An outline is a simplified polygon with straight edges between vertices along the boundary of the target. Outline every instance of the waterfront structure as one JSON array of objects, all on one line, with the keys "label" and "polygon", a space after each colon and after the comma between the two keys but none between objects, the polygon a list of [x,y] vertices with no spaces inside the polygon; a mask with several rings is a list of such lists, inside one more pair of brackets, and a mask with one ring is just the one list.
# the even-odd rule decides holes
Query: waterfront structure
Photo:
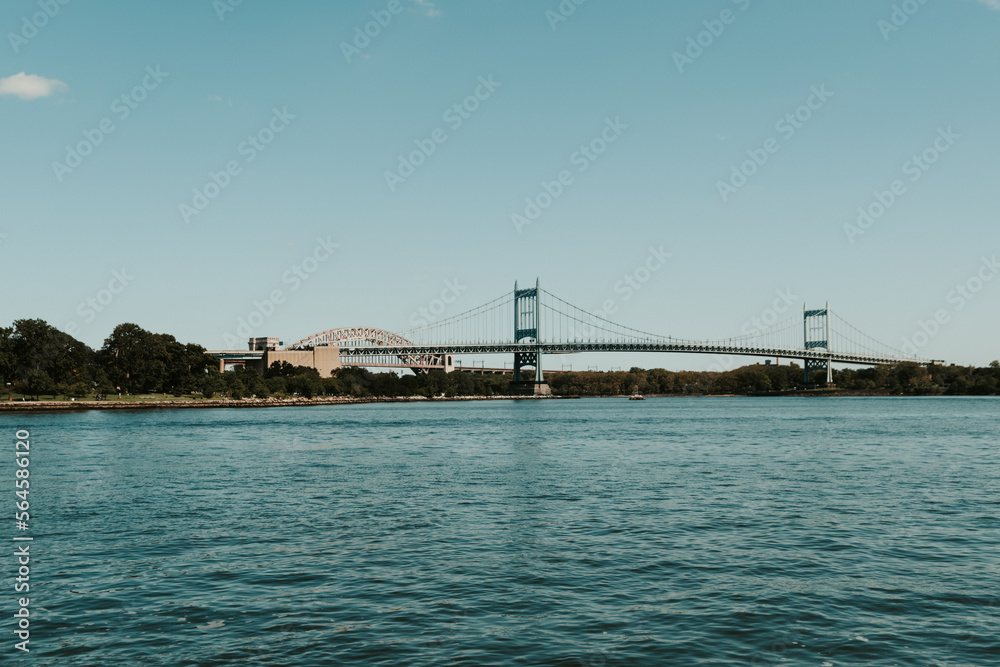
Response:
[{"label": "waterfront structure", "polygon": [[325,377],[342,365],[381,368],[406,368],[418,373],[436,369],[451,372],[457,368],[454,359],[456,355],[513,354],[513,392],[537,394],[549,394],[542,368],[543,355],[591,352],[654,352],[726,355],[802,360],[807,385],[815,372],[825,372],[827,383],[832,379],[832,363],[868,365],[914,362],[926,365],[943,363],[911,355],[874,340],[832,312],[829,307],[802,310],[802,338],[798,338],[796,316],[779,322],[763,323],[738,336],[713,340],[692,340],[654,334],[618,324],[577,307],[541,288],[538,280],[533,288],[518,288],[486,304],[432,324],[398,334],[373,327],[346,327],[319,332],[283,347],[277,338],[252,338],[246,350],[217,350],[207,352],[220,363],[220,370],[239,365],[255,367],[262,371],[276,361],[315,368]]}]

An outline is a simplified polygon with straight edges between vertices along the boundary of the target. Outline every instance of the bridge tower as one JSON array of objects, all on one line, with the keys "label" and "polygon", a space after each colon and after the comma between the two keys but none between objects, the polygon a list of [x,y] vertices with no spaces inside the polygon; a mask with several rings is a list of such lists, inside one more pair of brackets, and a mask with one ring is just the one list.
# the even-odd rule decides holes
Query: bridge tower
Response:
[{"label": "bridge tower", "polygon": [[[829,315],[829,306],[828,301],[824,309],[806,310],[804,305],[804,348],[808,350],[813,349],[823,349],[829,353],[830,326]],[[810,381],[810,375],[812,371],[826,371],[826,385],[832,385],[832,365],[829,357],[825,359],[804,359],[804,381],[807,385]]]},{"label": "bridge tower", "polygon": [[[518,394],[550,395],[551,391],[543,376],[542,363],[542,351],[540,331],[541,310],[539,282],[536,278],[535,288],[519,289],[516,281],[514,289],[514,343],[526,342],[536,344],[532,351],[518,352],[514,353],[514,377],[509,390]],[[521,370],[526,366],[534,366],[534,380],[525,379]]]}]

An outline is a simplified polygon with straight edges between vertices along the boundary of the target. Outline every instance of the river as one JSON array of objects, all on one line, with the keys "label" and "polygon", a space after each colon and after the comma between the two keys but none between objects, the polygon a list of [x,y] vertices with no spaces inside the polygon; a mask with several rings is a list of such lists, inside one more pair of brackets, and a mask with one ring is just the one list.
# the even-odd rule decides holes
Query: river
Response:
[{"label": "river", "polygon": [[[15,636],[7,632],[6,656],[33,665],[712,665],[990,665],[1000,657],[1000,533],[997,452],[1000,398],[814,398],[604,399],[378,404],[241,410],[114,411],[0,415],[11,445],[17,428],[31,432],[31,656],[14,650]],[[7,609],[18,597],[5,582]]]}]

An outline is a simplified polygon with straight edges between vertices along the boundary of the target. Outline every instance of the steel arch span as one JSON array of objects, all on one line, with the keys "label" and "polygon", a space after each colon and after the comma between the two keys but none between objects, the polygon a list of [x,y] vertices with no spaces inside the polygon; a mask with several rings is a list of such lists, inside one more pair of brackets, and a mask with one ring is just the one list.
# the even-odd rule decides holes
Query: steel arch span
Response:
[{"label": "steel arch span", "polygon": [[289,350],[305,350],[324,345],[336,345],[340,347],[349,347],[357,351],[366,352],[371,347],[371,355],[356,355],[351,358],[352,365],[378,367],[408,367],[416,372],[445,368],[445,355],[429,354],[413,354],[405,353],[393,355],[399,357],[400,363],[386,363],[386,354],[378,348],[414,347],[413,343],[399,335],[385,330],[369,327],[346,327],[324,331],[310,335],[285,347]]},{"label": "steel arch span", "polygon": [[376,328],[364,327],[348,327],[329,330],[310,335],[285,347],[285,349],[295,350],[308,349],[322,345],[338,344],[346,342],[352,342],[377,346],[413,346],[412,342],[394,333]]}]

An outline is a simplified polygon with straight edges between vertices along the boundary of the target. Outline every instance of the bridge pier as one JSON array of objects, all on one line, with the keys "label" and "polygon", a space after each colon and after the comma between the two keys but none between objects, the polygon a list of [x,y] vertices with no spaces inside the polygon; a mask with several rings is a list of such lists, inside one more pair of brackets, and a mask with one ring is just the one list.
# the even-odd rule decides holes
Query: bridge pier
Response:
[{"label": "bridge pier", "polygon": [[[829,313],[829,303],[824,309],[806,310],[803,304],[804,326],[804,350],[821,349],[829,353],[830,328]],[[832,363],[828,356],[824,359],[804,359],[804,383],[809,384],[811,380],[811,371],[826,370],[826,385],[832,385]]]},{"label": "bridge pier", "polygon": [[[523,352],[515,353],[514,372],[514,377],[509,386],[509,391],[516,395],[551,395],[551,389],[544,379],[541,361],[542,354],[539,347],[533,352]],[[525,379],[521,369],[526,366],[534,366],[534,379]]]},{"label": "bridge pier", "polygon": [[[514,377],[509,386],[511,393],[519,395],[551,395],[551,389],[544,379],[542,367],[542,350],[539,329],[540,315],[541,311],[539,282],[536,278],[535,288],[520,290],[515,281],[514,296],[514,343],[520,343],[523,339],[536,344],[533,350],[514,353]],[[526,366],[534,366],[535,376],[533,380],[525,380],[521,369]]]},{"label": "bridge pier", "polygon": [[804,359],[804,383],[808,385],[811,381],[811,373],[814,371],[826,371],[826,382],[827,386],[833,386],[832,371],[832,365],[828,359]]},{"label": "bridge pier", "polygon": [[525,395],[546,396],[553,395],[549,386],[546,382],[537,383],[530,380],[526,382],[511,382],[508,388],[509,394],[518,396]]}]

